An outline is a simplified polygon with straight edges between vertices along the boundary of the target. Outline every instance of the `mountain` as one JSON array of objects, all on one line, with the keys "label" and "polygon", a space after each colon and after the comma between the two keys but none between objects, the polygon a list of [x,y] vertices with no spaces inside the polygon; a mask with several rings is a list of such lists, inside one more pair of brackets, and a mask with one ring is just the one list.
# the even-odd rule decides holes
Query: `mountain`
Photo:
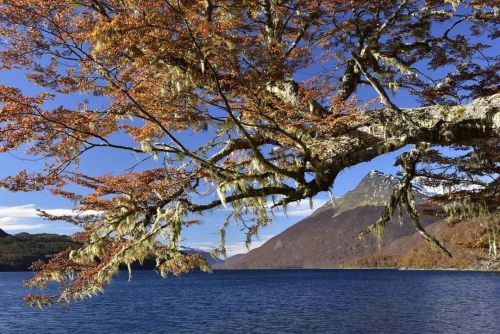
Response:
[{"label": "mountain", "polygon": [[[393,219],[386,224],[379,243],[373,235],[369,235],[363,240],[358,239],[358,233],[365,228],[377,221],[382,213],[395,185],[399,182],[399,178],[376,171],[371,171],[353,190],[318,209],[309,216],[245,255],[228,259],[227,264],[219,264],[214,267],[221,269],[282,268],[329,268],[352,267],[407,267],[421,265],[426,267],[439,266],[446,258],[432,250],[426,251],[432,259],[422,264],[416,260],[423,248],[427,250],[428,246],[415,231],[407,215],[403,214],[403,225],[399,223],[398,218]],[[437,217],[421,216],[422,225],[438,236],[450,232],[445,222],[439,222]],[[422,192],[414,191],[418,202],[426,198]],[[470,261],[461,265],[470,265],[475,257],[467,257]],[[459,263],[446,263],[447,266],[455,266]],[[451,241],[448,236],[444,241]]]},{"label": "mountain", "polygon": [[[337,198],[333,201],[333,208],[331,202],[325,204],[325,209],[333,209],[334,211],[334,216],[338,216],[343,212],[366,206],[385,206],[394,188],[400,181],[397,177],[374,170],[367,174],[353,190],[348,192],[344,196]],[[415,191],[414,194],[417,201],[420,201],[425,198],[425,194],[419,191]]]},{"label": "mountain", "polygon": [[5,237],[10,235],[1,229],[0,230],[0,237]]},{"label": "mountain", "polygon": [[395,240],[391,243],[381,249],[378,253],[360,258],[349,264],[354,267],[387,267],[420,268],[428,269],[439,268],[477,269],[500,270],[500,263],[486,261],[485,244],[479,248],[478,241],[478,236],[482,234],[483,230],[479,221],[470,220],[462,222],[452,226],[443,222],[437,222],[429,225],[425,228],[429,233],[435,236],[446,244],[447,249],[454,255],[450,258],[442,255],[431,247],[417,232]]}]

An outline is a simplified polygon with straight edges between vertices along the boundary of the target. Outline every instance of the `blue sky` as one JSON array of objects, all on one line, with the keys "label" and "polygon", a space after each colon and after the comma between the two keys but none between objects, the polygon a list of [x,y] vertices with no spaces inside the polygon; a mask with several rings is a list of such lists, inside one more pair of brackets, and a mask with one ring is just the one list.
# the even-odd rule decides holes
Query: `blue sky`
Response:
[{"label": "blue sky", "polygon": [[[47,191],[27,193],[11,193],[0,189],[0,228],[10,233],[28,232],[33,233],[47,233],[70,234],[78,230],[75,226],[62,222],[53,222],[45,221],[37,217],[37,208],[46,210],[54,214],[66,214],[71,213],[72,203],[58,197],[51,196]],[[340,196],[355,187],[360,180],[371,170],[376,169],[380,171],[393,174],[397,172],[397,168],[393,167],[395,157],[408,148],[378,157],[372,161],[360,164],[345,170],[340,174],[332,188],[333,196]],[[215,246],[219,240],[219,229],[228,213],[226,209],[221,208],[203,216],[204,224],[183,230],[183,244],[188,246],[206,249]],[[118,174],[137,162],[139,158],[131,154],[126,154],[112,150],[101,149],[91,153],[83,160],[79,168],[92,174],[113,173]],[[308,200],[294,205],[290,205],[286,215],[282,212],[276,212],[272,224],[262,230],[251,246],[255,247],[304,218],[312,212]],[[23,153],[21,149],[19,152],[0,154],[0,177],[14,174],[21,169],[26,168],[30,170],[40,168],[44,161],[27,161],[23,159]],[[0,71],[0,84],[12,85],[20,88],[26,93],[32,95],[39,93],[39,89],[25,81],[20,71]],[[244,240],[246,236],[237,225],[231,224],[227,231],[228,254],[234,254],[246,251]],[[74,105],[88,96],[59,96],[50,104],[54,106],[61,105],[69,106]],[[329,200],[329,195],[324,193],[314,197],[313,209],[318,208]],[[91,103],[96,106],[103,106],[106,102],[101,100],[91,99]],[[371,91],[361,92],[367,98],[371,97]],[[160,162],[151,162],[153,165]]]},{"label": "blue sky", "polygon": [[[66,214],[71,213],[72,203],[61,198],[52,196],[46,191],[27,193],[11,193],[0,189],[0,228],[12,234],[23,232],[36,233],[47,233],[70,234],[77,231],[76,227],[67,223],[46,221],[37,217],[37,208],[42,209],[54,214]],[[383,155],[369,162],[362,163],[345,170],[340,174],[332,188],[333,196],[340,196],[355,187],[362,178],[371,170],[375,169],[386,173],[395,174],[398,170],[393,166],[396,157],[409,147]],[[138,162],[139,157],[130,154],[108,149],[97,149],[86,156],[81,162],[79,169],[94,175],[106,173],[118,174]],[[252,244],[252,248],[258,246],[273,236],[278,234],[305,217],[329,200],[329,194],[323,193],[315,197],[312,211],[308,200],[289,206],[286,215],[282,212],[276,212],[272,224],[262,229]],[[185,229],[182,234],[184,245],[204,249],[209,249],[217,245],[219,238],[219,230],[228,212],[222,208],[200,217],[205,223]],[[31,170],[39,168],[43,165],[43,161],[27,161],[23,159],[23,150],[13,153],[0,154],[0,177],[12,175],[24,168]],[[20,88],[25,94],[35,95],[41,92],[39,88],[29,83],[20,71],[0,71],[0,83]],[[232,223],[227,230],[226,242],[229,255],[245,252],[245,234],[238,225]],[[59,95],[47,106],[54,107],[61,105],[68,107],[74,106],[85,99],[89,99],[89,104],[95,107],[104,107],[107,102],[103,99],[81,95],[75,95],[67,96]],[[403,107],[410,107],[414,101],[405,94],[398,94],[396,101]],[[375,97],[375,93],[368,87],[358,90],[358,96],[366,100]],[[187,144],[196,146],[196,135]],[[152,167],[160,162],[150,161],[147,165]],[[126,138],[115,138],[120,141]]]},{"label": "blue sky", "polygon": [[[67,223],[46,221],[38,218],[36,209],[42,209],[54,214],[71,214],[72,203],[61,198],[52,196],[46,191],[27,193],[11,193],[0,189],[0,228],[12,234],[23,232],[36,233],[47,233],[70,234],[77,231],[76,227]],[[79,169],[93,175],[98,175],[106,173],[120,174],[128,168],[138,162],[140,158],[132,154],[106,149],[97,149],[87,154],[81,162]],[[262,229],[257,238],[252,242],[252,247],[256,247],[302,219],[329,200],[329,194],[323,193],[314,198],[312,211],[308,201],[290,205],[286,215],[282,212],[276,212],[272,224]],[[340,196],[355,187],[360,180],[371,170],[375,169],[384,172],[394,174],[398,170],[393,166],[395,157],[408,148],[381,156],[370,162],[360,164],[345,170],[340,174],[332,188],[333,196]],[[185,229],[182,234],[184,245],[197,248],[208,249],[217,245],[219,238],[219,229],[228,213],[226,209],[221,208],[205,215],[201,218],[204,224]],[[23,158],[23,149],[13,153],[0,154],[0,178],[5,176],[12,175],[25,168],[29,170],[38,169],[43,165],[43,161],[28,161]],[[21,71],[0,71],[0,84],[18,87],[26,94],[35,95],[43,91],[28,82]],[[105,99],[82,95],[65,96],[60,94],[46,107],[56,107],[60,105],[71,107],[86,99],[92,107],[103,107],[108,103]],[[240,227],[233,223],[228,227],[226,243],[229,255],[245,252],[245,234]],[[358,93],[360,98],[367,99],[375,98],[375,93],[369,87],[361,89]],[[398,100],[406,107],[411,100],[402,94],[398,94]],[[196,146],[196,135],[188,141],[188,146]],[[151,161],[146,165],[152,167],[160,162]],[[124,137],[115,140],[127,140]]]}]

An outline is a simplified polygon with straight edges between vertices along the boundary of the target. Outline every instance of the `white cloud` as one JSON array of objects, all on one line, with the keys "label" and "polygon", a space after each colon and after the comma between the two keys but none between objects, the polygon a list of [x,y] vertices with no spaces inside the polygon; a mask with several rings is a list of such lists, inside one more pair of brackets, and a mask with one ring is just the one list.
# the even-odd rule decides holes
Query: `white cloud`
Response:
[{"label": "white cloud", "polygon": [[[288,204],[286,211],[281,207],[272,209],[272,213],[276,216],[301,217],[306,217],[322,206],[328,201],[324,199],[313,199],[312,204],[309,200],[303,200],[297,204],[296,202]],[[270,208],[273,206],[273,202],[268,202],[267,206]],[[312,207],[311,209],[311,203]]]},{"label": "white cloud", "polygon": [[48,226],[45,224],[8,224],[6,225],[0,225],[0,226],[3,230],[7,232],[16,231],[27,231],[40,229],[45,228]]},{"label": "white cloud", "polygon": [[11,217],[0,217],[0,224],[7,224],[13,220],[13,218]]},{"label": "white cloud", "polygon": [[[0,228],[7,232],[20,231],[24,231],[28,232],[32,230],[38,230],[42,229],[51,230],[59,230],[63,229],[68,230],[76,230],[76,227],[65,227],[57,226],[52,222],[41,223],[39,219],[37,208],[33,203],[24,205],[5,207],[0,207]],[[75,215],[78,213],[71,209],[61,208],[54,209],[49,209],[43,210],[52,215]],[[35,221],[32,219],[38,219]]]},{"label": "white cloud", "polygon": [[46,224],[42,224],[38,223],[36,224],[24,223],[22,218],[14,217],[10,216],[12,217],[0,217],[0,228],[5,231],[7,232],[18,231],[25,231],[34,230],[46,227]]},{"label": "white cloud", "polygon": [[[275,204],[271,201],[267,201],[266,205],[268,209],[271,214],[277,217],[295,217],[304,218],[309,215],[329,201],[329,199],[321,198],[314,198],[312,201],[312,210],[310,201],[306,199],[299,202],[292,202],[287,205],[286,214],[282,206],[271,209]],[[220,207],[215,209],[215,211],[226,212],[231,212],[232,208],[228,206],[228,208],[224,208]]]},{"label": "white cloud", "polygon": [[[5,217],[28,218],[39,218],[37,208],[34,204],[27,204],[25,205],[6,207],[0,207],[0,218]],[[67,215],[75,215],[79,213],[71,209],[66,209],[58,208],[56,209],[41,209],[49,214],[58,216]],[[84,212],[90,214],[95,212]]]},{"label": "white cloud", "polygon": [[244,254],[252,250],[261,246],[271,238],[274,236],[268,236],[265,239],[257,241],[253,241],[249,246],[249,248],[247,248],[245,242],[236,243],[232,244],[226,246],[228,256],[231,256],[239,254]]}]

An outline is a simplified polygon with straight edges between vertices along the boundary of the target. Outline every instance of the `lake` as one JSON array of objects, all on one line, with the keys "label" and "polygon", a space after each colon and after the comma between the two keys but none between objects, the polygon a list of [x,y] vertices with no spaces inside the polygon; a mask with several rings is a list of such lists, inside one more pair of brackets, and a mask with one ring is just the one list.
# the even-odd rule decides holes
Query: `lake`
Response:
[{"label": "lake", "polygon": [[31,273],[0,273],[0,333],[111,333],[343,333],[500,333],[500,275],[493,273],[436,271],[359,270],[249,270],[245,271],[216,271],[212,274],[196,272],[177,278],[162,279],[153,271],[136,271],[130,283],[127,273],[122,273],[103,294],[94,299],[62,307],[54,307],[42,310],[27,307],[20,299],[30,291],[22,287],[21,281],[29,277]]}]

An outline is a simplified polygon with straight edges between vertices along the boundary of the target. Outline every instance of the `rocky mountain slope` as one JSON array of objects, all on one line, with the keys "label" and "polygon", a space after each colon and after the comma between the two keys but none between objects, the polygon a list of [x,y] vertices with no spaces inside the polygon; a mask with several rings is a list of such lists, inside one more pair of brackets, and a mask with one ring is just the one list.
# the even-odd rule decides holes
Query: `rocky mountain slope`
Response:
[{"label": "rocky mountain slope", "polygon": [[[452,249],[458,255],[452,260],[448,259],[429,247],[415,231],[406,214],[401,226],[397,218],[390,221],[384,229],[379,247],[375,236],[369,235],[363,240],[358,239],[358,233],[378,219],[398,179],[392,176],[373,171],[366,176],[355,189],[325,205],[309,216],[268,241],[263,245],[236,259],[230,258],[226,264],[215,265],[218,269],[283,268],[328,268],[351,267],[419,267],[423,268],[442,267],[471,267],[478,261],[478,251],[466,251],[453,246],[459,237],[461,243],[466,243],[468,238],[473,240],[472,235],[478,232],[479,224],[472,223],[454,228],[448,227],[445,222],[439,222],[436,217],[421,216],[422,225],[439,238],[443,240],[446,246],[452,245]],[[420,201],[424,199],[424,194],[416,192],[415,196]]]}]

